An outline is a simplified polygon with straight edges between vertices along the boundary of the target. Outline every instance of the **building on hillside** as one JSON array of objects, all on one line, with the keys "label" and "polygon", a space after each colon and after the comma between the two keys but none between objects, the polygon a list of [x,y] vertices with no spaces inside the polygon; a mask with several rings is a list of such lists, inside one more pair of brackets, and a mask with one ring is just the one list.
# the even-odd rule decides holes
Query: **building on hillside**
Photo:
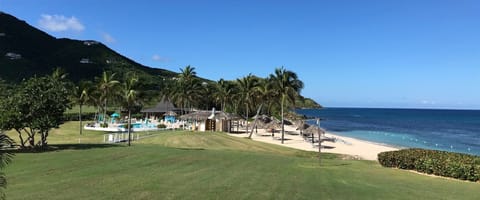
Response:
[{"label": "building on hillside", "polygon": [[17,60],[22,58],[22,55],[20,54],[15,53],[11,52],[9,52],[5,54],[5,57],[9,58],[11,60]]}]

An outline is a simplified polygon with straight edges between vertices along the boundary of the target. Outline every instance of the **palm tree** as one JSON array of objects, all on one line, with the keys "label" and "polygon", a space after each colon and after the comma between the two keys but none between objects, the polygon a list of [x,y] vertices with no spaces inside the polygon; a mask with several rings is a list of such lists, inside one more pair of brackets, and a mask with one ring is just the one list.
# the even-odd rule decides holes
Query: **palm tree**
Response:
[{"label": "palm tree", "polygon": [[266,105],[266,113],[270,114],[271,113],[270,111],[272,106],[275,101],[274,98],[275,94],[275,90],[273,89],[273,85],[271,80],[267,78],[263,79],[260,79],[260,80],[257,87],[257,101],[263,104],[264,105]]},{"label": "palm tree", "polygon": [[247,122],[246,130],[248,133],[248,122],[250,106],[253,104],[255,92],[256,92],[258,84],[258,79],[251,74],[247,75],[249,76],[244,77],[241,79],[237,79],[238,86],[238,94],[241,98],[241,103],[245,104],[245,114]]},{"label": "palm tree", "polygon": [[115,88],[119,83],[119,81],[115,79],[115,77],[116,73],[112,73],[110,72],[104,71],[101,77],[96,77],[96,78],[98,82],[98,88],[101,93],[100,100],[103,101],[103,121],[105,124],[106,120],[107,104],[107,100],[112,97],[113,93],[115,92]]},{"label": "palm tree", "polygon": [[223,80],[225,79],[220,79],[216,84],[215,83],[216,89],[214,93],[215,101],[216,99],[217,103],[220,103],[221,108],[222,112],[226,110],[227,102],[230,102],[235,91],[235,85],[231,83],[233,82],[227,81]]},{"label": "palm tree", "polygon": [[68,75],[63,68],[58,67],[54,69],[52,73],[52,78],[60,80],[66,79],[66,78]]},{"label": "palm tree", "polygon": [[199,93],[201,90],[201,86],[200,82],[196,76],[195,68],[187,65],[184,69],[180,69],[181,73],[178,76],[178,85],[175,89],[175,94],[173,94],[173,99],[176,99],[176,102],[181,105],[183,112],[187,106],[190,108],[197,102],[201,99],[201,94]]},{"label": "palm tree", "polygon": [[300,92],[303,87],[303,81],[299,80],[297,74],[291,71],[286,70],[284,67],[275,69],[275,73],[270,75],[270,79],[272,82],[274,88],[277,92],[281,99],[281,116],[282,138],[282,145],[284,142],[284,108],[287,101],[295,104],[295,98]]},{"label": "palm tree", "polygon": [[196,76],[197,75],[195,71],[195,67],[192,67],[189,65],[184,68],[185,69],[180,69],[181,73],[179,74],[179,78],[184,81],[188,82],[193,80]]},{"label": "palm tree", "polygon": [[80,131],[80,135],[82,135],[83,126],[82,123],[82,107],[89,102],[90,102],[93,91],[92,83],[88,81],[81,81],[78,86],[77,85],[74,89],[74,102],[79,105],[79,113]]},{"label": "palm tree", "polygon": [[138,81],[138,77],[134,74],[127,74],[127,76],[126,80],[123,85],[122,96],[124,108],[126,108],[128,112],[128,120],[127,124],[128,138],[128,146],[132,145],[131,144],[131,113],[132,107],[136,104],[137,98],[137,91],[134,89],[135,85]]}]

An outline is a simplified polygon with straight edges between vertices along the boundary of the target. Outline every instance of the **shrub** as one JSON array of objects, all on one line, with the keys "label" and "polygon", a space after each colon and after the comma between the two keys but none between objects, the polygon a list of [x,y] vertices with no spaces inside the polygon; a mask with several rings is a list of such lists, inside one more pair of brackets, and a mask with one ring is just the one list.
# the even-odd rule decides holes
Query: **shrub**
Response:
[{"label": "shrub", "polygon": [[480,157],[472,155],[442,151],[421,149],[405,149],[397,151],[383,152],[378,155],[378,160],[381,165],[385,167],[393,167],[403,169],[413,170],[424,173],[464,180],[475,181],[475,182],[480,180]]},{"label": "shrub", "polygon": [[159,124],[158,123],[157,128],[162,129],[166,128],[167,126],[164,124]]}]

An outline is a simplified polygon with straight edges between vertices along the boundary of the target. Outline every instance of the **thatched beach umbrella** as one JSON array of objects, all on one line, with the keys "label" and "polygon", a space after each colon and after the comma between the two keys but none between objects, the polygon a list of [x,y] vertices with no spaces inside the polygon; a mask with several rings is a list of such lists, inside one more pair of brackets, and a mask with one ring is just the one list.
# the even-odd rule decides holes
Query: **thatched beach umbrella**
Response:
[{"label": "thatched beach umbrella", "polygon": [[311,125],[313,126],[310,126],[304,130],[304,132],[313,134],[317,133],[324,134],[325,132],[325,130],[317,126]]},{"label": "thatched beach umbrella", "polygon": [[281,125],[275,121],[270,121],[270,122],[265,124],[264,129],[271,130],[272,134],[272,138],[274,135],[275,129],[280,128]]},{"label": "thatched beach umbrella", "polygon": [[300,120],[295,123],[297,126],[296,130],[300,130],[300,134],[304,135],[303,134],[303,131],[310,127],[310,125],[306,123],[305,122],[304,120]]},{"label": "thatched beach umbrella", "polygon": [[316,126],[313,125],[306,129],[305,128],[305,132],[310,133],[312,137],[312,143],[314,143],[314,134],[316,133],[318,134],[319,148],[319,159],[320,161],[321,153],[321,141],[322,143],[321,136],[323,134],[325,134],[325,130],[317,126]]},{"label": "thatched beach umbrella", "polygon": [[259,121],[263,121],[261,122],[267,123],[271,121],[272,121],[271,117],[268,116],[263,114],[264,115],[256,115],[252,118],[257,118],[258,120]]}]

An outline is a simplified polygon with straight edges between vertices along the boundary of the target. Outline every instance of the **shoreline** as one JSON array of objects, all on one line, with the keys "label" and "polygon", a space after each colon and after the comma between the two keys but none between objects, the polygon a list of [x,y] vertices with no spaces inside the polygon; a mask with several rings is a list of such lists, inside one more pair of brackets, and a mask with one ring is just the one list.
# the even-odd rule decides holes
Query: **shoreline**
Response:
[{"label": "shoreline", "polygon": [[[326,141],[322,142],[322,153],[332,153],[348,155],[365,160],[377,160],[378,153],[382,152],[399,150],[400,148],[389,146],[385,144],[380,144],[368,141],[333,134],[335,133],[327,132],[324,135],[330,138],[336,138],[336,142]],[[258,133],[252,133],[252,140],[298,149],[308,151],[313,151],[318,152],[318,142],[314,145],[311,143],[304,140],[302,136],[300,136],[300,131],[296,130],[297,127],[285,125],[285,139],[284,144],[281,144],[281,133],[277,131],[272,139],[271,133],[265,131],[265,129],[258,129]],[[228,135],[238,137],[248,137],[249,133],[237,133]],[[295,133],[293,134],[287,134],[289,133]]]}]

